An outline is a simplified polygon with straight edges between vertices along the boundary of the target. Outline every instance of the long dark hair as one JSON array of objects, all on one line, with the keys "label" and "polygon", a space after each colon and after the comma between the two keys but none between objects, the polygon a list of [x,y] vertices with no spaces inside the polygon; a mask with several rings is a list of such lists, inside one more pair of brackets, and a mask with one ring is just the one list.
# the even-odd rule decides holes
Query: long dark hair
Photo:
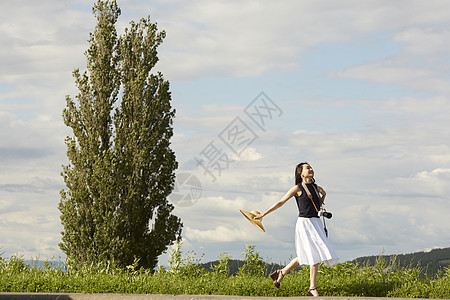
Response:
[{"label": "long dark hair", "polygon": [[[306,162],[301,162],[303,163],[298,164],[295,169],[295,185],[297,185],[302,182],[301,174],[303,167],[303,165],[308,164],[310,164]],[[313,184],[315,181],[313,177],[313,179]]]}]

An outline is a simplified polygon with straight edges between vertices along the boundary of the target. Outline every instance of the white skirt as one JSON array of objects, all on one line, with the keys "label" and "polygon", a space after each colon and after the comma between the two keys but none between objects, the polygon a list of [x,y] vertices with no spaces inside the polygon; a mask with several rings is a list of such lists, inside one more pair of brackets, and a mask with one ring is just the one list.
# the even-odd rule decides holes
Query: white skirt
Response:
[{"label": "white skirt", "polygon": [[314,265],[321,262],[325,262],[328,267],[336,265],[338,261],[338,257],[328,242],[323,226],[320,218],[310,218],[298,217],[295,230],[295,240],[296,252],[300,265]]}]

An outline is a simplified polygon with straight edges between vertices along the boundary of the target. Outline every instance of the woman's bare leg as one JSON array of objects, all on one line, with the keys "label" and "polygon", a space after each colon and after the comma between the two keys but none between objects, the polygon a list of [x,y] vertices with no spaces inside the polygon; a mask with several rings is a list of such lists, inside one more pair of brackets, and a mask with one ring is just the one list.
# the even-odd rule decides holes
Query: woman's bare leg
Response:
[{"label": "woman's bare leg", "polygon": [[315,265],[310,266],[310,292],[315,296],[319,296],[319,294],[315,287],[317,287],[316,282],[317,273],[318,273],[319,264],[315,264]]},{"label": "woman's bare leg", "polygon": [[[281,275],[284,276],[290,272],[292,270],[298,266],[299,266],[299,262],[297,257],[295,258],[281,270]],[[276,281],[281,282],[281,278],[280,278]]]}]

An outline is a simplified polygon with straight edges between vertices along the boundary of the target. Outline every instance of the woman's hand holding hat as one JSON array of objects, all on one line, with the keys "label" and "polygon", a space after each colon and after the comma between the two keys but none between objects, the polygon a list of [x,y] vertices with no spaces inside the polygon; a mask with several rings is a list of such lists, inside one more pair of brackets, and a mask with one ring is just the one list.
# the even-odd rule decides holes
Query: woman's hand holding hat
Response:
[{"label": "woman's hand holding hat", "polygon": [[262,214],[258,211],[254,210],[250,212],[246,211],[241,209],[240,212],[254,225],[260,229],[265,232],[265,230],[263,226],[261,221],[262,217]]},{"label": "woman's hand holding hat", "polygon": [[255,214],[254,217],[254,219],[261,219],[262,221],[263,217],[263,214]]}]

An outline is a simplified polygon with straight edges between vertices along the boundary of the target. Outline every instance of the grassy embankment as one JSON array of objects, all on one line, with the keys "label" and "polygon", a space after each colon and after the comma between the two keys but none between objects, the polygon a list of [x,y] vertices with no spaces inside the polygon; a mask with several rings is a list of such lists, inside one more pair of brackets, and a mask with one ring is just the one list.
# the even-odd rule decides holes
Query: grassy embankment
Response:
[{"label": "grassy embankment", "polygon": [[[219,263],[212,267],[212,271],[207,271],[198,267],[198,262],[192,255],[182,259],[179,248],[172,252],[169,270],[162,268],[155,270],[137,269],[138,262],[124,269],[115,267],[111,264],[86,266],[79,268],[69,263],[53,266],[48,264],[43,268],[29,266],[20,258],[14,256],[8,259],[0,259],[0,292],[86,293],[121,293],[144,294],[203,294],[257,296],[305,296],[309,283],[309,267],[297,269],[286,276],[280,289],[276,289],[267,275],[267,266],[252,246],[248,246],[245,255],[244,264],[234,276],[229,275],[228,261],[231,257],[224,253],[219,256]],[[395,297],[410,298],[417,297],[450,299],[450,268],[444,273],[432,278],[428,277],[420,267],[402,268],[397,267],[394,261],[387,262],[380,259],[375,266],[365,266],[348,263],[342,263],[330,268],[321,265],[318,276],[319,292],[324,296]]]}]

